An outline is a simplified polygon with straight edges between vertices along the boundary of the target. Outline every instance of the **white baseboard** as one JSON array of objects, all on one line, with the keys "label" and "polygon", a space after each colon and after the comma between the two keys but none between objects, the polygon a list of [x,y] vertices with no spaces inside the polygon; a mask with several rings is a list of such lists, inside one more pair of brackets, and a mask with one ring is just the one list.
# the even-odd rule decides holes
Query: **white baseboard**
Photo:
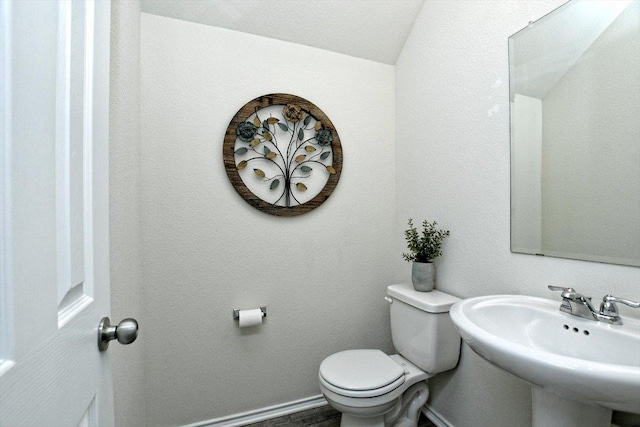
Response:
[{"label": "white baseboard", "polygon": [[[237,427],[244,426],[248,424],[260,422],[298,412],[329,405],[322,395],[318,395],[302,399],[272,406],[227,416],[198,422],[181,426],[184,427]],[[449,423],[442,415],[429,406],[423,406],[422,411],[426,417],[438,427],[454,427],[453,424]]]},{"label": "white baseboard", "polygon": [[427,418],[434,424],[438,427],[454,427],[453,424],[449,423],[443,416],[432,408],[427,405],[422,408],[422,411]]},{"label": "white baseboard", "polygon": [[328,405],[328,403],[322,395],[318,395],[277,405],[272,406],[236,414],[214,419],[202,421],[182,426],[183,427],[236,427],[245,425],[283,416],[302,411]]}]

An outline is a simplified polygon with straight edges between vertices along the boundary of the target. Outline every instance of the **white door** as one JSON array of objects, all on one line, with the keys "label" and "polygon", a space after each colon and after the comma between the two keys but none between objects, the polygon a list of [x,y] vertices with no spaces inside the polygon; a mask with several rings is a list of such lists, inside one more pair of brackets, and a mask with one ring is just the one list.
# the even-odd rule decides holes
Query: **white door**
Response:
[{"label": "white door", "polygon": [[27,426],[110,426],[114,424],[111,379],[108,352],[99,352],[97,342],[97,328],[101,318],[109,314],[108,204],[108,97],[110,2],[102,0],[44,0],[40,1],[0,0],[0,151],[0,275],[0,427]]}]

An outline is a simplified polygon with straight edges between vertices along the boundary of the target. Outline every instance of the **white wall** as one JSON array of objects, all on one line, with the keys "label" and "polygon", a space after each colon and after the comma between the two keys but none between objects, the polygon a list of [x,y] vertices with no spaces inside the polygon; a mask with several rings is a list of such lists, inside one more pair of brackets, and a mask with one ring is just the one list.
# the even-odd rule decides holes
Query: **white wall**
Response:
[{"label": "white wall", "polygon": [[543,222],[542,245],[545,253],[562,253],[571,252],[588,255],[599,259],[640,263],[640,82],[637,75],[640,64],[640,1],[634,1],[601,35],[554,87],[548,93],[542,101],[543,134],[542,213]]},{"label": "white wall", "polygon": [[[323,358],[339,350],[366,347],[392,351],[387,306],[383,299],[385,288],[393,281],[393,259],[401,256],[393,249],[395,212],[394,67],[290,43],[142,13],[142,218],[145,313],[145,367],[148,426],[177,425],[214,418],[319,394],[316,371]],[[233,189],[223,168],[222,145],[226,127],[237,110],[254,97],[273,92],[292,93],[311,100],[331,118],[340,136],[345,157],[340,182],[329,200],[312,212],[295,218],[272,217],[249,206]],[[269,313],[264,325],[256,330],[239,330],[232,318],[232,308],[251,308],[266,304]]]},{"label": "white wall", "polygon": [[[562,4],[563,0],[542,1],[426,1],[396,65],[396,135],[397,187],[396,254],[405,249],[401,235],[407,218],[436,220],[452,232],[444,246],[444,254],[438,263],[438,288],[461,297],[513,293],[558,298],[545,288],[549,284],[572,286],[598,299],[607,292],[640,300],[640,268],[628,267],[510,253],[509,144],[507,37]],[[434,377],[430,404],[456,427],[506,427],[530,425],[530,392],[528,386],[493,367],[463,346],[461,361],[456,371]],[[407,280],[410,274],[408,265],[398,264],[398,280]],[[640,316],[638,312],[624,307],[623,315]]]},{"label": "white wall", "polygon": [[135,343],[125,346],[117,344],[109,346],[109,352],[112,359],[114,390],[115,421],[117,426],[145,426],[144,359],[144,347],[146,323],[143,314],[141,237],[140,226],[140,82],[140,3],[136,0],[112,1],[110,108],[110,230],[111,321],[116,322],[128,317],[136,318],[141,326],[141,333]]}]

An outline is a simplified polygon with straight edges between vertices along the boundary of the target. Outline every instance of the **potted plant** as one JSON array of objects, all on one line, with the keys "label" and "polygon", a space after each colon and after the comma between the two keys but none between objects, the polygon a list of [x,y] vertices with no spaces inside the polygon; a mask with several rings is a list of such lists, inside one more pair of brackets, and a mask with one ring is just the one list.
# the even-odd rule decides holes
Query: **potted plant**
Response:
[{"label": "potted plant", "polygon": [[405,238],[408,244],[409,253],[404,253],[403,258],[407,261],[412,263],[412,281],[414,288],[418,291],[428,292],[434,289],[435,285],[435,266],[432,261],[441,255],[441,246],[444,238],[451,233],[447,230],[439,230],[434,227],[438,224],[435,221],[431,223],[426,220],[422,223],[423,230],[420,234],[410,218],[408,221],[409,229],[405,230]]}]

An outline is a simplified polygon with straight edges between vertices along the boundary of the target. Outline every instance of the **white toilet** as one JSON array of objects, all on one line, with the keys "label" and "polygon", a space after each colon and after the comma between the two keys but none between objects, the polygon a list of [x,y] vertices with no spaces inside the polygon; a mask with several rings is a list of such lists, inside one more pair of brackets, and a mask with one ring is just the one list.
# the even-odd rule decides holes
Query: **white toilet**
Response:
[{"label": "white toilet", "polygon": [[449,315],[449,310],[458,298],[436,290],[429,292],[417,292],[411,284],[388,285],[386,299],[390,304],[391,331],[393,344],[399,354],[389,356],[379,350],[365,349],[343,351],[327,357],[321,364],[319,370],[319,382],[321,391],[331,406],[342,412],[341,427],[361,426],[382,427],[388,426],[401,427],[416,427],[421,407],[425,404],[429,394],[427,379],[438,373],[452,369],[458,364],[461,341]]}]

